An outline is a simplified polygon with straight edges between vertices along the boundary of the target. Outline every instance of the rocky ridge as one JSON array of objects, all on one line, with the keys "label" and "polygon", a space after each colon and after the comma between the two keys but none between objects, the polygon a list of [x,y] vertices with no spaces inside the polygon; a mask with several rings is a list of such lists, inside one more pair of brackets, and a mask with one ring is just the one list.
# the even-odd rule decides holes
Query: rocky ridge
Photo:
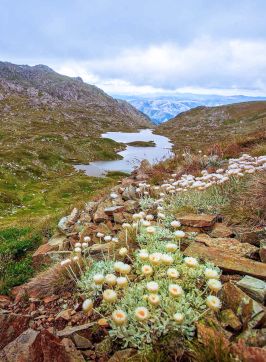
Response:
[{"label": "rocky ridge", "polygon": [[[151,125],[149,118],[125,101],[119,101],[111,97],[95,86],[87,84],[80,78],[72,78],[57,73],[47,66],[43,65],[30,66],[26,65],[17,65],[6,62],[0,62],[0,101],[5,104],[4,112],[12,111],[12,107],[7,100],[16,96],[23,97],[24,101],[28,103],[28,106],[36,108],[48,107],[52,109],[59,108],[69,116],[78,111],[84,113],[94,110],[91,121],[101,122],[101,118],[107,117],[111,120],[110,125],[114,127],[118,125],[135,129],[139,127],[150,127]],[[74,117],[78,117],[77,113]]]}]

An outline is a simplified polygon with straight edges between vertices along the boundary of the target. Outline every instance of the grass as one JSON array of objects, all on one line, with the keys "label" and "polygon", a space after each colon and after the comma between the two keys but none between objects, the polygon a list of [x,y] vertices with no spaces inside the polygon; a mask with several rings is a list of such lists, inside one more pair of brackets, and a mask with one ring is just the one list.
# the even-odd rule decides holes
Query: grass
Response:
[{"label": "grass", "polygon": [[[34,272],[31,263],[31,254],[38,245],[37,241],[31,247],[25,246],[25,242],[31,240],[31,235],[36,235],[40,238],[51,236],[56,228],[59,218],[69,213],[74,206],[82,207],[84,203],[100,194],[117,183],[126,174],[114,172],[110,173],[104,178],[87,177],[84,173],[74,171],[73,164],[86,164],[95,160],[113,160],[119,158],[117,152],[123,150],[126,146],[109,139],[100,138],[100,134],[114,127],[116,129],[125,130],[125,117],[115,111],[106,110],[93,104],[88,107],[69,103],[67,108],[60,105],[54,108],[48,105],[29,106],[29,100],[26,95],[13,93],[0,101],[0,232],[4,233],[13,230],[22,230],[30,225],[31,229],[28,236],[14,236],[13,240],[8,237],[5,242],[0,236],[1,263],[7,263],[7,267],[1,281],[0,292],[7,292],[13,286],[25,282]],[[26,250],[19,255],[10,251],[4,253],[2,248],[6,248],[9,242],[11,247],[15,242]],[[134,130],[131,123],[127,129]],[[9,111],[5,112],[5,107],[9,107]]]},{"label": "grass", "polygon": [[23,283],[33,276],[34,272],[32,265],[32,259],[29,253],[37,247],[41,240],[41,235],[32,233],[30,228],[16,228],[12,227],[1,231],[0,232],[0,294],[8,293],[11,288],[15,286]]}]

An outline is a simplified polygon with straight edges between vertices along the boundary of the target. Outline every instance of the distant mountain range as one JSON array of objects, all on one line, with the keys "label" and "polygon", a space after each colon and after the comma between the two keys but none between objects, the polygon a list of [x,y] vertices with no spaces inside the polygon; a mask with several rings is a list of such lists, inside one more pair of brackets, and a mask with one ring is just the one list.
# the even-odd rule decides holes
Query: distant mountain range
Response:
[{"label": "distant mountain range", "polygon": [[208,95],[186,94],[178,94],[180,95],[170,96],[154,97],[126,96],[118,97],[124,99],[130,103],[140,111],[149,116],[154,124],[161,124],[183,112],[201,106],[206,106],[210,107],[250,101],[266,100],[266,97],[253,97],[238,95],[240,96],[228,96]]}]

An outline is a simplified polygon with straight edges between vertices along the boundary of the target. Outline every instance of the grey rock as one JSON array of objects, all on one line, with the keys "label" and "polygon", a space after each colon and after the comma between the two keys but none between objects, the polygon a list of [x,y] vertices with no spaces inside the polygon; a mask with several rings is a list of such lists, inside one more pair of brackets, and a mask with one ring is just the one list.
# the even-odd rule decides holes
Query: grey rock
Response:
[{"label": "grey rock", "polygon": [[124,206],[122,205],[115,205],[117,206],[108,207],[104,209],[104,212],[108,215],[114,215],[112,214],[116,213],[120,212],[124,210]]},{"label": "grey rock", "polygon": [[242,290],[252,298],[261,303],[265,303],[264,302],[266,298],[266,282],[263,281],[259,279],[250,276],[246,276],[236,283]]},{"label": "grey rock", "polygon": [[65,216],[61,218],[58,224],[58,226],[59,230],[63,232],[64,234],[67,230],[68,228],[67,221],[68,223],[68,218],[69,217]]},{"label": "grey rock", "polygon": [[88,323],[81,325],[80,325],[73,327],[67,327],[64,329],[56,332],[56,335],[59,337],[67,337],[79,332],[90,328],[94,326],[95,324],[95,322],[91,322],[93,323]]},{"label": "grey rock", "polygon": [[136,192],[136,188],[134,186],[130,185],[129,186],[125,188],[124,192],[122,194],[122,199],[126,201],[129,200],[137,200],[138,198]]},{"label": "grey rock", "polygon": [[86,338],[76,333],[73,336],[73,340],[75,344],[78,349],[89,349],[93,347],[93,346],[89,339]]}]

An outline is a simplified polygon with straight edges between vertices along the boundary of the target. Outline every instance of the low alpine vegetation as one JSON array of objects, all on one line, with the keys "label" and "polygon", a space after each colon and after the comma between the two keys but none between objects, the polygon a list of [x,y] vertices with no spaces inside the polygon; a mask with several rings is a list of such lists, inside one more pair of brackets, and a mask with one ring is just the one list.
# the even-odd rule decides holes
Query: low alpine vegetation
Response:
[{"label": "low alpine vegetation", "polygon": [[135,222],[128,226],[136,230],[139,247],[132,256],[126,247],[119,249],[119,260],[104,260],[94,263],[88,267],[78,283],[82,291],[87,297],[82,307],[86,313],[94,311],[108,320],[111,327],[110,336],[121,343],[125,347],[134,347],[142,350],[152,348],[160,338],[174,334],[178,335],[182,339],[189,339],[194,336],[195,328],[195,323],[211,310],[215,312],[220,309],[221,303],[217,295],[222,286],[219,280],[221,270],[208,263],[202,263],[192,257],[184,257],[180,249],[180,244],[184,238],[190,237],[181,230],[176,230],[181,224],[176,220],[162,222],[160,218],[152,227],[149,220],[153,219],[153,215],[144,212],[134,215]]}]

